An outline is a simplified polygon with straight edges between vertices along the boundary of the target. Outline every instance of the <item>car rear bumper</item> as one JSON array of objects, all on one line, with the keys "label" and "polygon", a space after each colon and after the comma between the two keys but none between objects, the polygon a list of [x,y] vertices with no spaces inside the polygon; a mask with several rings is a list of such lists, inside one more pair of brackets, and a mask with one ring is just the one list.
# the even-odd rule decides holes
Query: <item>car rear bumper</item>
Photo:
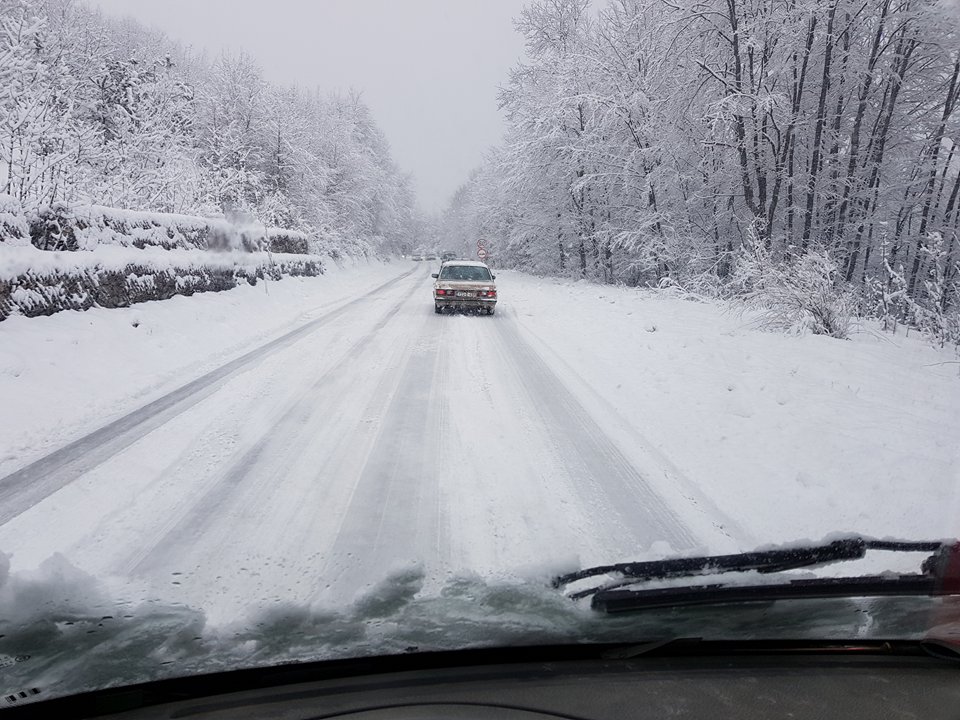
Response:
[{"label": "car rear bumper", "polygon": [[494,307],[497,302],[497,298],[448,298],[435,296],[435,305],[442,308],[474,309],[483,307],[484,308]]}]

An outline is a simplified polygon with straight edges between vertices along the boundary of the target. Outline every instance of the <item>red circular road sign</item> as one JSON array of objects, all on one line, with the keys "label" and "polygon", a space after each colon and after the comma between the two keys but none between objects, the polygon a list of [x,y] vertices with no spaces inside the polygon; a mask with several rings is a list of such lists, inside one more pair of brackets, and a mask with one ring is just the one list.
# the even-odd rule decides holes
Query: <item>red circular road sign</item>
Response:
[{"label": "red circular road sign", "polygon": [[481,260],[486,258],[488,254],[486,250],[482,247],[478,249],[477,254],[478,256]]}]

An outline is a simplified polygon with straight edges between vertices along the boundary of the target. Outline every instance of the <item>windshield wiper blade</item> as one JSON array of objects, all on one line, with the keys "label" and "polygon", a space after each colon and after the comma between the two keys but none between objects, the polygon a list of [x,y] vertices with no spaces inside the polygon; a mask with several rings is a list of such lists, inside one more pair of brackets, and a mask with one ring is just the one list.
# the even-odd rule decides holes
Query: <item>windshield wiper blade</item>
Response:
[{"label": "windshield wiper blade", "polygon": [[821,545],[812,545],[725,555],[670,559],[599,566],[559,576],[552,581],[556,589],[587,578],[616,574],[619,579],[571,593],[571,599],[583,598],[601,591],[652,580],[660,580],[737,572],[756,571],[762,573],[773,573],[852,560],[862,559],[868,550],[938,553],[944,546],[940,541],[893,541],[869,539],[857,536],[837,540]]},{"label": "windshield wiper blade", "polygon": [[703,585],[673,588],[639,589],[603,589],[594,594],[591,605],[594,610],[613,613],[684,606],[755,602],[769,602],[781,600],[911,596],[935,596],[947,593],[935,577],[918,574],[893,577],[876,576],[798,579],[787,582],[758,585]]}]

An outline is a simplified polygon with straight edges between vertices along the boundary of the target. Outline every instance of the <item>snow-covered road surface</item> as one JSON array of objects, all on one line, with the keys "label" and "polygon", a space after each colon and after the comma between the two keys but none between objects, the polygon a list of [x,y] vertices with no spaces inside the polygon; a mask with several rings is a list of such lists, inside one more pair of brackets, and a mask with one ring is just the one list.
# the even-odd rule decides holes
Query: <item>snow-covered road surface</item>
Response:
[{"label": "snow-covered road surface", "polygon": [[0,523],[10,519],[117,453],[123,448],[170,419],[180,414],[214,390],[219,382],[273,352],[280,350],[350,309],[353,304],[364,301],[373,293],[397,282],[402,276],[390,280],[372,291],[257,347],[131,412],[10,474],[0,479]]},{"label": "snow-covered road surface", "polygon": [[[430,265],[396,263],[323,278],[283,281],[268,291],[253,288],[113,310],[9,321],[0,328],[12,357],[0,365],[0,389],[8,399],[0,429],[12,448],[0,456],[0,544],[18,573],[56,554],[104,583],[113,597],[199,607],[212,622],[226,622],[279,602],[339,606],[396,572],[418,566],[428,595],[466,572],[480,578],[545,576],[551,570],[686,553],[724,553],[837,532],[929,538],[957,535],[959,384],[945,353],[917,341],[862,332],[852,342],[762,334],[719,306],[629,290],[500,273],[501,301],[495,316],[435,315],[430,298]],[[31,402],[64,397],[59,423],[49,407],[31,414]]]},{"label": "snow-covered road surface", "polygon": [[429,298],[430,266],[396,267],[396,277],[48,455],[0,479],[0,547],[13,552],[16,565],[30,566],[59,551],[87,573],[131,584],[122,591],[203,608],[212,618],[273,601],[346,600],[397,568],[419,563],[436,583],[452,572],[495,573],[527,566],[607,562],[651,551],[680,552],[702,547],[733,547],[724,533],[690,523],[691,509],[660,495],[643,468],[619,448],[523,336],[509,301],[493,317],[434,314]]}]

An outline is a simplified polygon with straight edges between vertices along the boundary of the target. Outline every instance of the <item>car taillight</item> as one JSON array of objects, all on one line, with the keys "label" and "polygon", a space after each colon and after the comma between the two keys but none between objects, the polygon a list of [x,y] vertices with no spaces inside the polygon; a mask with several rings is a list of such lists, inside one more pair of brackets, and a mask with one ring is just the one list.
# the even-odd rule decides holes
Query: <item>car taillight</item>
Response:
[{"label": "car taillight", "polygon": [[496,297],[496,290],[480,290],[477,294],[481,297]]},{"label": "car taillight", "polygon": [[446,295],[447,291],[444,289],[436,289],[436,294],[439,295]]}]

